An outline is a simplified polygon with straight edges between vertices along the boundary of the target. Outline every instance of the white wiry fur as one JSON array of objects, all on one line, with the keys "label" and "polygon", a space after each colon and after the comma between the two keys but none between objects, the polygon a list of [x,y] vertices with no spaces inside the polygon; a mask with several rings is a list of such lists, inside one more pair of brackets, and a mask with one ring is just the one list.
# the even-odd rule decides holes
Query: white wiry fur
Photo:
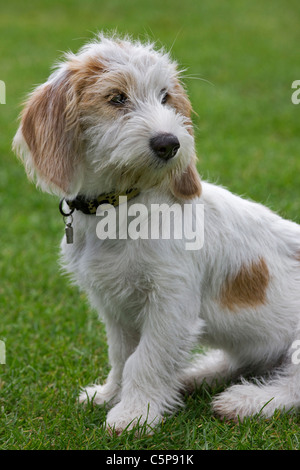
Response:
[{"label": "white wiry fur", "polygon": [[[128,203],[142,203],[148,208],[153,203],[205,204],[204,246],[201,250],[189,251],[185,249],[185,240],[99,240],[96,234],[97,217],[77,211],[73,214],[74,243],[67,245],[64,238],[61,247],[63,265],[77,283],[86,293],[106,325],[111,370],[105,384],[88,387],[80,394],[80,401],[91,400],[100,405],[106,403],[112,405],[107,417],[107,426],[119,432],[138,423],[158,424],[165,412],[170,412],[181,403],[182,389],[190,390],[204,382],[241,380],[214,399],[213,410],[223,417],[236,419],[259,413],[263,416],[271,416],[277,408],[288,410],[300,406],[300,367],[291,361],[293,340],[300,339],[300,226],[283,219],[261,205],[239,198],[223,188],[202,181],[202,194],[198,180],[183,182],[192,186],[185,192],[175,187],[183,174],[188,181],[194,164],[194,141],[186,105],[186,95],[180,83],[176,66],[167,54],[135,40],[101,37],[87,45],[76,55],[68,54],[47,81],[29,97],[14,144],[31,177],[35,175],[42,188],[71,198],[79,194],[89,197],[116,190],[139,188],[141,194]],[[159,160],[149,146],[150,138],[161,133],[170,133],[178,138],[181,146],[175,156],[167,161]],[[191,351],[199,342],[212,348],[213,352],[190,359]],[[126,104],[115,105],[109,100],[121,92],[126,95]],[[247,382],[242,376],[262,377],[266,378]],[[167,91],[168,95],[164,103],[162,97]],[[35,108],[36,99],[42,104]]]}]

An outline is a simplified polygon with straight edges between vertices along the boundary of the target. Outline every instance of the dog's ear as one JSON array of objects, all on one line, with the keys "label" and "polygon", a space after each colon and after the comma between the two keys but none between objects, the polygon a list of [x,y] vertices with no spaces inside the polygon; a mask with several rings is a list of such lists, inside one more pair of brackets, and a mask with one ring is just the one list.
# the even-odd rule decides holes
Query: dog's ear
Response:
[{"label": "dog's ear", "polygon": [[[185,170],[179,175],[174,176],[171,182],[171,190],[175,197],[182,199],[192,199],[201,195],[202,190],[200,178],[196,166],[196,156],[194,155],[191,161]],[[171,103],[176,110],[178,112],[187,118],[189,123],[189,126],[187,130],[192,137],[193,135],[193,130],[191,116],[193,110],[188,96],[179,80],[174,83],[174,93],[171,98],[172,102]]]},{"label": "dog's ear", "polygon": [[21,115],[21,123],[13,143],[13,148],[23,161],[28,175],[32,179],[36,176],[37,183],[43,190],[63,194],[73,194],[77,192],[79,183],[78,178],[80,174],[79,168],[81,159],[80,152],[79,120],[77,106],[76,95],[70,82],[68,74],[64,73],[58,78],[51,79],[43,85],[39,86],[30,96]]},{"label": "dog's ear", "polygon": [[201,195],[202,189],[200,178],[196,166],[195,159],[193,159],[186,168],[181,175],[173,177],[171,184],[171,189],[174,196],[180,199],[192,199]]}]

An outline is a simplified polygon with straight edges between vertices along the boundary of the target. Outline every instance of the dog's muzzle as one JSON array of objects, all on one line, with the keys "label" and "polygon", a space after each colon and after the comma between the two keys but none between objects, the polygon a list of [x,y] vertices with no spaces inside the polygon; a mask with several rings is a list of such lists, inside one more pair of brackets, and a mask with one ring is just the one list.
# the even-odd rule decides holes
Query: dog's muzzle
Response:
[{"label": "dog's muzzle", "polygon": [[166,161],[174,157],[180,147],[179,139],[174,135],[170,133],[160,133],[150,139],[150,146],[151,150],[155,153],[155,155],[161,159]]}]

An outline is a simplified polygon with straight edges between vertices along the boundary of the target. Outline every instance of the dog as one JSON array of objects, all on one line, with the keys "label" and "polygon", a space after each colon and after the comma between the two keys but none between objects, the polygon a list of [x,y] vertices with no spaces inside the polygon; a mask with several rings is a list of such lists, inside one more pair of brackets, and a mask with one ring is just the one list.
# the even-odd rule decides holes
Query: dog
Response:
[{"label": "dog", "polygon": [[[81,391],[78,401],[109,405],[106,426],[118,433],[137,426],[145,426],[152,429],[183,403],[184,392],[191,392],[202,384],[224,383],[228,386],[213,399],[212,410],[222,418],[237,420],[253,415],[271,417],[277,409],[284,411],[296,410],[300,403],[300,367],[293,360],[295,344],[300,337],[300,226],[286,220],[262,205],[236,196],[222,187],[201,180],[197,170],[190,101],[181,80],[182,73],[167,52],[148,42],[100,34],[75,54],[68,52],[46,81],[30,94],[21,113],[21,121],[12,146],[24,163],[29,178],[44,190],[64,199],[60,209],[66,217],[67,230],[72,231],[71,240],[64,236],[61,246],[62,265],[70,276],[87,295],[91,304],[98,312],[106,327],[111,369],[105,385],[92,385]],[[185,238],[155,239],[118,237],[101,239],[97,236],[98,210],[104,200],[118,213],[123,205],[114,204],[119,195],[128,195],[128,210],[136,203],[150,211],[153,204],[176,204],[183,208],[203,204],[204,220],[198,221],[205,234],[202,249],[186,250]],[[207,348],[206,354],[191,354],[199,343]]]}]

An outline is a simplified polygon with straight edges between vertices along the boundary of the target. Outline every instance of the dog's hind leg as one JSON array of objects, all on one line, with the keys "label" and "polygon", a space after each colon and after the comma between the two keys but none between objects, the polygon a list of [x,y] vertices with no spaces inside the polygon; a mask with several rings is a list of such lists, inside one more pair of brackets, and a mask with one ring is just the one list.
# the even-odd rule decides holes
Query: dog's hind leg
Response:
[{"label": "dog's hind leg", "polygon": [[214,412],[223,418],[236,420],[244,418],[248,416],[257,415],[261,417],[271,417],[277,409],[287,412],[296,409],[300,407],[300,365],[297,358],[297,351],[293,348],[294,342],[289,350],[283,366],[277,370],[272,377],[266,380],[258,380],[254,383],[243,380],[241,384],[231,386],[215,398],[213,402],[213,408]]},{"label": "dog's hind leg", "polygon": [[239,370],[231,358],[222,350],[211,350],[204,354],[196,354],[191,363],[183,372],[181,378],[183,385],[183,390],[190,393],[204,384],[211,386],[216,384],[225,383],[235,378],[239,374]]}]

